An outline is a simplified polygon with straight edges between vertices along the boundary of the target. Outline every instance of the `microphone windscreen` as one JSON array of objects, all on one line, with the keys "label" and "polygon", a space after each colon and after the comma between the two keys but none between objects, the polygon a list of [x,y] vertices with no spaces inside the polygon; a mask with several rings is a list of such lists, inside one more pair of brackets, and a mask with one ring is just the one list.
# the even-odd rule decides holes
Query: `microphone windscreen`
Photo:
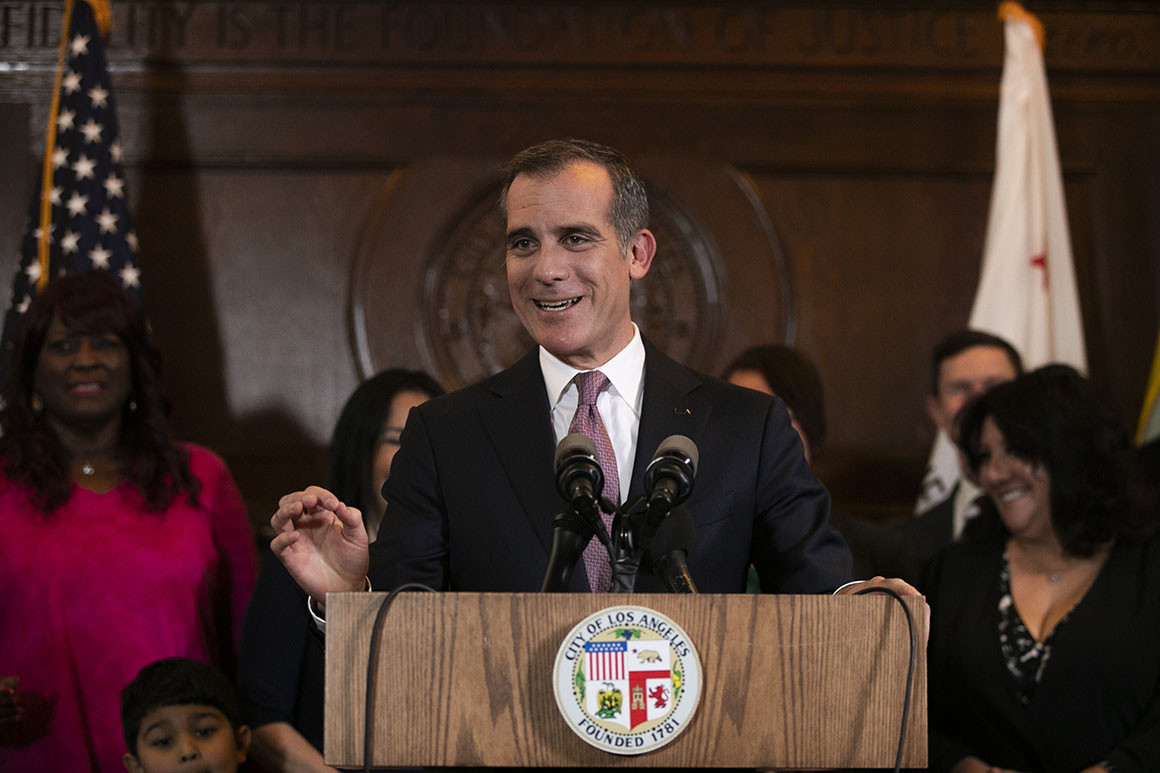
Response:
[{"label": "microphone windscreen", "polygon": [[571,433],[565,437],[558,443],[554,459],[554,468],[558,470],[562,460],[578,452],[596,458],[596,449],[594,443],[588,436],[581,433]]},{"label": "microphone windscreen", "polygon": [[686,436],[677,434],[667,437],[659,444],[653,459],[664,456],[681,456],[690,459],[694,474],[699,464],[699,452],[694,442]]}]

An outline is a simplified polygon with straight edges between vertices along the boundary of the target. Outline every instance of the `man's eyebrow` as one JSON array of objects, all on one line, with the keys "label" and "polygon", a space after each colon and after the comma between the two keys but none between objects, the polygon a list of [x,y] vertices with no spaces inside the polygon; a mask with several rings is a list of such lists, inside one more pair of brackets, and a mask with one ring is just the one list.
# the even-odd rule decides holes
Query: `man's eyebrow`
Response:
[{"label": "man's eyebrow", "polygon": [[596,238],[604,238],[604,235],[600,229],[595,226],[585,223],[578,223],[574,224],[559,226],[555,231],[558,235],[562,236],[570,234],[581,234]]},{"label": "man's eyebrow", "polygon": [[533,237],[533,233],[531,229],[527,227],[522,227],[508,231],[506,235],[506,239],[510,240],[517,237]]}]

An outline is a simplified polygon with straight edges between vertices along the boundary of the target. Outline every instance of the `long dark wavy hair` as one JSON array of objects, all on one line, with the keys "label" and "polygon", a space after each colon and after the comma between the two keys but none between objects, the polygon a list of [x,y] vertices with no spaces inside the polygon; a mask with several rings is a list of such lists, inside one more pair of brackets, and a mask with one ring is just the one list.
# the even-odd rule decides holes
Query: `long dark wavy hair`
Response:
[{"label": "long dark wavy hair", "polygon": [[384,424],[388,416],[393,398],[402,391],[415,391],[433,398],[442,394],[445,390],[426,372],[398,369],[388,369],[363,382],[349,397],[342,410],[334,431],[329,450],[329,489],[342,501],[367,513],[372,512],[366,499],[372,482],[374,453]]},{"label": "long dark wavy hair", "polygon": [[826,423],[822,382],[816,367],[805,355],[790,347],[779,345],[761,345],[749,348],[736,357],[724,372],[726,380],[737,371],[753,371],[760,373],[774,394],[781,398],[794,415],[808,439],[812,452],[816,455],[821,449],[826,433]]},{"label": "long dark wavy hair", "polygon": [[[1141,536],[1155,530],[1155,519],[1144,504],[1129,436],[1121,417],[1109,401],[1091,383],[1068,365],[1048,365],[995,387],[965,407],[958,419],[961,446],[973,472],[978,473],[984,461],[980,439],[985,419],[992,419],[1002,434],[1009,453],[1034,464],[1042,465],[1050,475],[1049,500],[1053,529],[1066,553],[1086,558],[1119,536]],[[1000,522],[990,497],[983,497],[981,516],[993,531]]]},{"label": "long dark wavy hair", "polygon": [[71,497],[70,454],[43,416],[32,408],[35,373],[49,326],[56,317],[72,332],[87,334],[113,333],[126,347],[131,368],[131,397],[123,408],[118,457],[128,461],[127,477],[140,493],[149,512],[165,510],[179,493],[187,494],[191,503],[196,505],[200,486],[190,469],[188,452],[174,443],[167,426],[168,403],[160,391],[161,356],[150,340],[144,309],[106,272],[93,271],[56,278],[33,299],[14,338],[8,378],[4,388],[5,407],[0,412],[0,460],[7,478],[33,491],[33,500],[44,513],[52,513]]}]

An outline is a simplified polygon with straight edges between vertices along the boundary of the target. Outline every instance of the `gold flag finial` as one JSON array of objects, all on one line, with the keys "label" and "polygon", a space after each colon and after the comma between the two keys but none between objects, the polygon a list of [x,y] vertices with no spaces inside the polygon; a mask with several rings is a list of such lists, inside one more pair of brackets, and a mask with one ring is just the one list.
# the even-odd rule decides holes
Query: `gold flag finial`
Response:
[{"label": "gold flag finial", "polygon": [[998,18],[1004,22],[1012,19],[1026,22],[1032,29],[1041,50],[1045,49],[1045,31],[1043,25],[1037,17],[1024,9],[1020,3],[1013,0],[1005,0],[998,5]]}]

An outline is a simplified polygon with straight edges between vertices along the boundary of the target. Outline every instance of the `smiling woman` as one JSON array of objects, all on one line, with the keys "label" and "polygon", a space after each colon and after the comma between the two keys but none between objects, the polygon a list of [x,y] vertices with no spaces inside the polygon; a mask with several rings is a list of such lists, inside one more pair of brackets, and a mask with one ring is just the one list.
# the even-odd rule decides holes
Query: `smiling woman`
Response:
[{"label": "smiling woman", "polygon": [[16,336],[0,425],[0,588],[0,627],[20,634],[0,637],[0,768],[18,770],[120,770],[122,753],[116,722],[120,691],[146,663],[168,656],[193,657],[232,669],[242,615],[255,579],[255,546],[241,498],[223,462],[207,450],[172,440],[166,424],[166,402],[159,390],[160,356],[149,340],[144,312],[109,275],[97,272],[55,279],[32,303]]},{"label": "smiling woman", "polygon": [[967,527],[968,538],[941,553],[924,582],[932,612],[929,652],[931,770],[982,771],[995,767],[1025,771],[1160,771],[1160,553],[1155,510],[1141,502],[1133,481],[1128,435],[1115,413],[1086,379],[1069,367],[1054,364],[995,387],[966,407],[957,422],[964,453],[985,494],[980,513]]}]

